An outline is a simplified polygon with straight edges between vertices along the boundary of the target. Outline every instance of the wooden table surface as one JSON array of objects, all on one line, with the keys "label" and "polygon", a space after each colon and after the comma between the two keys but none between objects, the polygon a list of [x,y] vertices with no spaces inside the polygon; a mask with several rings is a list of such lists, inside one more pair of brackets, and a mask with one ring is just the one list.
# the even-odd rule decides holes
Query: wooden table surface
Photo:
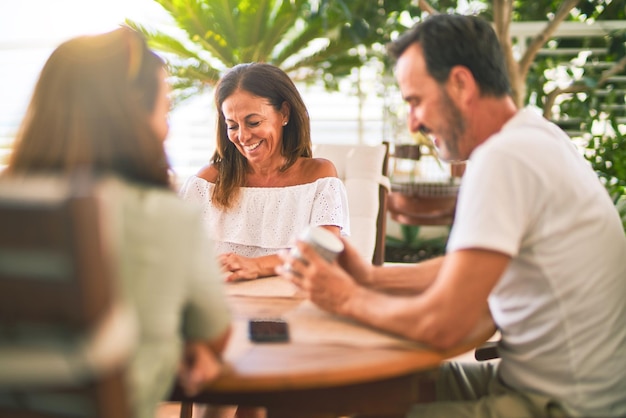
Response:
[{"label": "wooden table surface", "polygon": [[[234,331],[225,354],[225,372],[200,394],[187,399],[177,387],[170,398],[174,401],[228,405],[262,406],[267,408],[269,418],[321,418],[354,415],[373,417],[402,417],[413,403],[433,401],[434,393],[433,378],[439,364],[445,359],[467,351],[491,337],[491,329],[452,350],[443,353],[423,346],[362,346],[358,340],[348,344],[327,341],[324,329],[304,321],[292,321],[288,316],[306,302],[300,297],[267,297],[230,295],[229,299],[234,318]],[[251,343],[247,335],[247,321],[252,318],[270,318],[286,317],[292,332],[308,338],[293,338],[287,343]]]}]

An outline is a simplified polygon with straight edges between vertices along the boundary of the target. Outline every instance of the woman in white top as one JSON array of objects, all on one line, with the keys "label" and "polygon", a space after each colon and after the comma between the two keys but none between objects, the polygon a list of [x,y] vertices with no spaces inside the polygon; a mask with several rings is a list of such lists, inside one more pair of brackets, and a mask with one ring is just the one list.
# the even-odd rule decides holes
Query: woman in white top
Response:
[{"label": "woman in white top", "polygon": [[215,102],[218,110],[217,147],[210,164],[186,181],[181,190],[183,198],[201,203],[209,234],[214,241],[223,268],[228,271],[227,280],[253,279],[274,274],[274,267],[281,263],[276,253],[291,246],[300,232],[309,225],[322,226],[337,234],[349,235],[349,226],[346,190],[329,160],[312,158],[309,115],[300,94],[287,74],[273,65],[261,63],[239,64],[225,74],[216,87]]}]

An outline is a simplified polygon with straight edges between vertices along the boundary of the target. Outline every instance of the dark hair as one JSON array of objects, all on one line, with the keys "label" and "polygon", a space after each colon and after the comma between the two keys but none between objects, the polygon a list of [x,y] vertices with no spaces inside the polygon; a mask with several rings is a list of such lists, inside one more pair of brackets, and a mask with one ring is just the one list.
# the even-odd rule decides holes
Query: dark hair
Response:
[{"label": "dark hair", "polygon": [[387,51],[394,58],[399,58],[411,44],[417,43],[421,45],[429,74],[440,83],[446,82],[452,67],[460,65],[469,69],[480,88],[482,94],[498,97],[511,94],[511,89],[503,53],[495,32],[488,21],[478,17],[449,14],[440,14],[430,16],[402,35],[396,40],[387,45]]},{"label": "dark hair", "polygon": [[286,161],[281,170],[285,170],[294,164],[299,157],[312,157],[312,148],[310,132],[310,121],[308,112],[299,92],[290,77],[281,69],[273,65],[265,63],[246,63],[237,65],[228,71],[216,85],[214,97],[217,114],[217,139],[216,150],[211,161],[218,170],[218,174],[212,198],[217,206],[228,208],[236,196],[239,188],[245,184],[248,163],[228,137],[226,121],[222,109],[223,102],[234,93],[239,90],[243,90],[255,96],[267,99],[278,112],[285,101],[290,107],[289,123],[283,128],[283,133],[281,154],[285,157]]},{"label": "dark hair", "polygon": [[26,174],[33,172],[69,173],[75,170],[87,170],[97,174],[116,174],[128,180],[169,187],[169,166],[162,141],[153,130],[150,121],[159,92],[159,69],[164,67],[164,62],[149,49],[141,36],[129,28],[124,27],[104,34],[77,37],[63,43],[50,56],[42,70],[17,138],[6,172]]}]

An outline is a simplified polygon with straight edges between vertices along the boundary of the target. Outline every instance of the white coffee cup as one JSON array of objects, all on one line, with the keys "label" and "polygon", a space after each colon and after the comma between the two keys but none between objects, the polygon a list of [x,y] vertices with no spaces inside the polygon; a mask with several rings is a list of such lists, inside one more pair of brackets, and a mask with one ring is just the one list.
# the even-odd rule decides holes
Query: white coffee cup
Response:
[{"label": "white coffee cup", "polygon": [[[323,258],[331,264],[343,250],[344,246],[343,242],[334,234],[325,228],[318,226],[306,228],[298,237],[298,239],[309,244]],[[293,247],[292,251],[297,250],[297,247]]]}]

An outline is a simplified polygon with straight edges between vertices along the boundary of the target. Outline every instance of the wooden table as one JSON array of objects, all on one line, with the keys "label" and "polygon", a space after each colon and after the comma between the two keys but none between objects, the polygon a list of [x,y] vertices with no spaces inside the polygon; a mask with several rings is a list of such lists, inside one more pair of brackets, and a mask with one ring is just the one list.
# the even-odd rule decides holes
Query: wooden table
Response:
[{"label": "wooden table", "polygon": [[[474,340],[447,352],[439,352],[423,347],[359,347],[358,340],[352,345],[308,341],[304,343],[294,338],[288,343],[251,343],[247,337],[247,320],[251,318],[283,317],[298,308],[304,300],[297,297],[254,297],[229,295],[235,321],[235,329],[225,355],[226,371],[202,393],[192,398],[185,397],[177,387],[169,399],[175,401],[222,405],[260,406],[267,408],[269,418],[320,418],[354,415],[373,417],[403,417],[411,404],[432,401],[434,396],[433,380],[438,366],[444,359],[460,354],[485,341],[492,333],[477,336]],[[292,331],[305,332],[310,338],[321,331],[315,327],[294,330],[294,326],[306,326],[288,320]]]}]

